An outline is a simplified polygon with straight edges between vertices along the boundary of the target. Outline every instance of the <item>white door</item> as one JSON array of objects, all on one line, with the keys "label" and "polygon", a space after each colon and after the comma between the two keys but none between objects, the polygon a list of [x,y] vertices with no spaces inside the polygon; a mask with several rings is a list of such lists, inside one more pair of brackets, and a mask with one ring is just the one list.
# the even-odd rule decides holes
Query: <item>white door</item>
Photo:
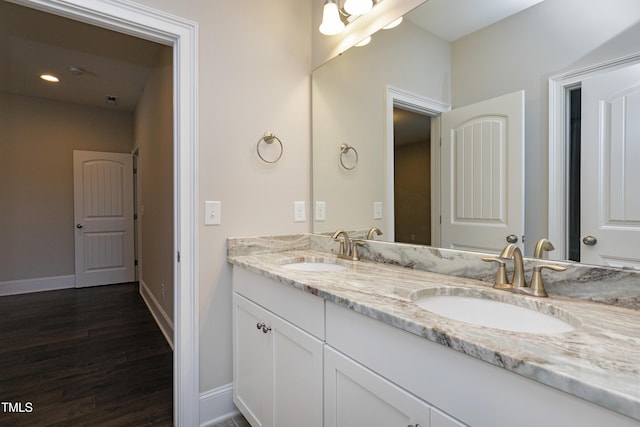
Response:
[{"label": "white door", "polygon": [[637,163],[640,158],[640,65],[634,65],[584,80],[582,84],[581,187],[581,230],[582,242],[580,254],[581,262],[606,265],[640,267],[640,168]]},{"label": "white door", "polygon": [[133,162],[131,154],[82,151],[74,150],[74,203],[75,237],[75,275],[76,287],[82,287],[135,281],[134,261],[133,184]]},{"label": "white door", "polygon": [[522,248],[524,232],[524,90],[459,108],[442,114],[441,181],[442,224],[441,231],[441,247],[486,252],[498,252],[509,242],[514,242]]}]

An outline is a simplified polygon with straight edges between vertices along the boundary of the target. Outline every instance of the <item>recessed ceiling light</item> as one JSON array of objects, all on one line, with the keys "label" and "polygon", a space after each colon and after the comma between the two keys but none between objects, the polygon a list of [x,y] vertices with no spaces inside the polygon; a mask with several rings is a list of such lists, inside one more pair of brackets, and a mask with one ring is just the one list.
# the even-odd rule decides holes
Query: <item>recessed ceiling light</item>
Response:
[{"label": "recessed ceiling light", "polygon": [[56,76],[49,74],[43,74],[39,76],[41,79],[46,81],[55,83],[59,82],[59,78],[56,77]]}]

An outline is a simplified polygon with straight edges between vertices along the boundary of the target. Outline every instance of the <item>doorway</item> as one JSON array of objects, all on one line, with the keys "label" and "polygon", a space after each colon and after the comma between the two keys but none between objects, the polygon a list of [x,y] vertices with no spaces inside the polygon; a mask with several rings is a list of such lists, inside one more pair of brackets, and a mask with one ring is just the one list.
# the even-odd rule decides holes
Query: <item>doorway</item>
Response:
[{"label": "doorway", "polygon": [[431,116],[418,112],[408,110],[395,106],[393,113],[394,141],[394,192],[395,226],[394,233],[396,242],[418,244],[431,245],[431,162],[430,158],[431,146]]},{"label": "doorway", "polygon": [[174,425],[198,425],[199,395],[198,320],[196,282],[197,266],[196,225],[196,162],[197,106],[196,99],[197,27],[195,23],[148,8],[141,8],[134,4],[105,2],[100,0],[85,0],[81,4],[61,3],[55,0],[16,0],[16,3],[66,17],[89,24],[110,29],[167,45],[173,46],[173,96],[174,102],[173,125],[173,142],[175,155],[173,176],[174,188],[174,287],[175,291],[174,370]]},{"label": "doorway", "polygon": [[640,263],[635,250],[640,240],[640,198],[634,186],[640,177],[634,162],[640,149],[637,139],[637,121],[633,120],[640,110],[640,53],[550,78],[549,130],[549,235],[557,249],[552,255],[557,259],[569,259],[585,263],[618,267],[638,267]]}]

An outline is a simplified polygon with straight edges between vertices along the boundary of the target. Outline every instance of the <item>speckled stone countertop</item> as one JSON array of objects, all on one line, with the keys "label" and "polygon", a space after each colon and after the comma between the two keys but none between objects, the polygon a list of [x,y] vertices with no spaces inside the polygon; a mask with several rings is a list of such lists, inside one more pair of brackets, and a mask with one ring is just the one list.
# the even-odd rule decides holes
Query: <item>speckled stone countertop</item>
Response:
[{"label": "speckled stone countertop", "polygon": [[[474,279],[441,274],[377,262],[343,260],[328,252],[311,249],[303,237],[296,239],[263,241],[255,244],[254,248],[262,246],[260,250],[251,250],[252,243],[245,239],[229,239],[229,262],[292,287],[300,289],[342,306],[513,372],[640,421],[640,311],[561,296],[536,298],[495,290],[486,282]],[[575,327],[574,331],[556,334],[534,334],[504,331],[460,322],[426,311],[412,302],[417,298],[428,293],[455,294],[463,292],[536,309],[563,319]],[[342,264],[347,270],[335,272],[311,272],[289,270],[281,265],[304,260],[320,260]]]}]

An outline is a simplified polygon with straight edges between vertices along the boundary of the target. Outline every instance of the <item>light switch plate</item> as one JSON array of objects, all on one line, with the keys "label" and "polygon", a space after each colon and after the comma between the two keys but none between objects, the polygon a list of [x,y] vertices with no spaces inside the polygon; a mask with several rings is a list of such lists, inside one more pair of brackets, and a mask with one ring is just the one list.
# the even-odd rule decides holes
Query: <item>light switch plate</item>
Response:
[{"label": "light switch plate", "polygon": [[383,217],[383,207],[382,202],[374,202],[373,209],[373,218],[376,219],[382,219]]},{"label": "light switch plate", "polygon": [[316,201],[315,204],[315,220],[318,221],[325,221],[326,219],[326,202],[322,201]]},{"label": "light switch plate", "polygon": [[295,201],[294,204],[294,222],[304,222],[306,218],[305,217],[305,202],[303,201]]},{"label": "light switch plate", "polygon": [[204,216],[205,214],[204,221],[205,225],[221,225],[221,201],[205,201],[205,209]]}]

